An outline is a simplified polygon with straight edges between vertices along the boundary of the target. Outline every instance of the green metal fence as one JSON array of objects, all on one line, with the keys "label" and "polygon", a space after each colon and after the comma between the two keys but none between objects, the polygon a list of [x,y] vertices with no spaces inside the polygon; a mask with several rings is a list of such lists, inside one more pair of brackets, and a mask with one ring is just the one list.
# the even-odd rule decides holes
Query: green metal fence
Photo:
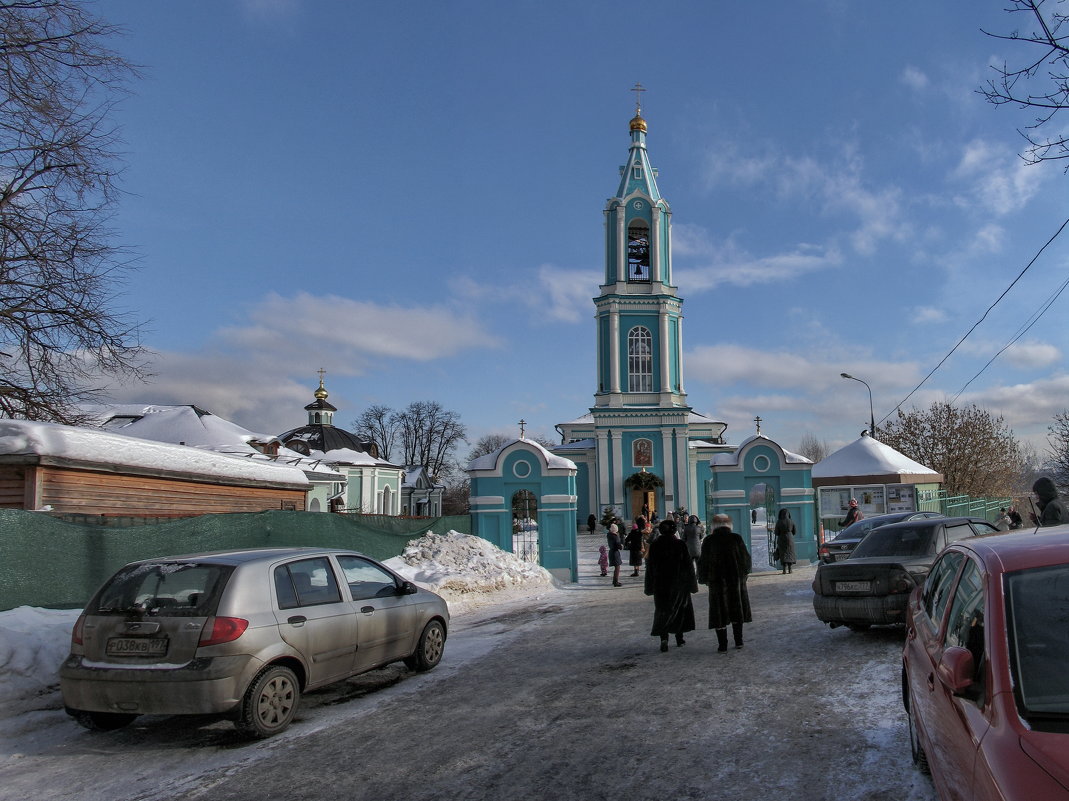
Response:
[{"label": "green metal fence", "polygon": [[993,522],[998,513],[999,509],[1013,505],[1013,499],[1009,497],[991,498],[987,497],[974,497],[967,495],[950,495],[947,491],[940,490],[930,499],[921,500],[918,505],[920,511],[930,511],[939,512],[949,517],[965,516],[972,517],[981,517]]}]

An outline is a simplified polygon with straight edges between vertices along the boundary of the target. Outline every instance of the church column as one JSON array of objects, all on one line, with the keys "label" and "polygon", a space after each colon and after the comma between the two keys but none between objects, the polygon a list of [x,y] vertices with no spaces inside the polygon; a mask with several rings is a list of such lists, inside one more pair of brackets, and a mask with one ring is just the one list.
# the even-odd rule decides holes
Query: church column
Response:
[{"label": "church column", "polygon": [[600,520],[601,514],[601,507],[610,503],[610,497],[609,478],[610,474],[609,465],[609,448],[611,441],[606,431],[597,431],[597,446],[596,450],[597,468],[598,493],[595,500],[598,505],[596,513]]},{"label": "church column", "polygon": [[622,282],[627,280],[626,268],[627,264],[626,223],[626,215],[625,210],[622,206],[617,208],[616,213],[617,226],[616,235],[617,240],[616,255],[614,269],[616,282]]},{"label": "church column", "polygon": [[618,305],[614,302],[610,308],[610,332],[609,343],[610,373],[610,392],[615,393],[620,393],[620,322]]},{"label": "church column", "polygon": [[683,352],[682,333],[682,315],[679,316],[677,326],[677,335],[678,339],[676,353],[677,361],[676,368],[677,372],[678,390],[679,394],[685,394],[683,383],[683,373],[682,356]]},{"label": "church column", "polygon": [[666,211],[665,217],[667,230],[667,238],[666,255],[667,261],[665,274],[660,280],[671,285],[672,261],[672,236],[671,213]]},{"label": "church column", "polygon": [[660,362],[660,391],[663,393],[671,392],[672,388],[670,384],[670,356],[669,335],[668,316],[663,310],[659,317],[659,326],[660,330],[659,334]]},{"label": "church column", "polygon": [[[675,477],[676,473],[671,429],[664,428],[662,431],[662,440],[665,492],[672,491],[673,495],[672,508],[676,508],[678,504],[676,497]],[[666,497],[665,503],[668,507],[668,501]],[[666,513],[672,509],[666,508]]]},{"label": "church column", "polygon": [[689,479],[688,460],[689,456],[688,441],[684,431],[677,428],[673,429],[676,448],[677,473],[681,478],[681,483],[679,487],[677,506],[686,507],[693,515],[694,511],[690,508],[689,497]]},{"label": "church column", "polygon": [[655,207],[652,210],[652,226],[651,233],[650,250],[652,257],[651,269],[653,282],[663,282],[661,262],[660,229],[660,223],[661,217],[660,210]]}]

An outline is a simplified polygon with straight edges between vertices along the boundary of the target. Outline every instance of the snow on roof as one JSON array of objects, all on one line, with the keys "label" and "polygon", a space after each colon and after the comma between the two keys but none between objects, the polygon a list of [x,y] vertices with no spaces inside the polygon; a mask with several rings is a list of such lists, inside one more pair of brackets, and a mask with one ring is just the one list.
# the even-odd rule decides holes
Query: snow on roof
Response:
[{"label": "snow on roof", "polygon": [[309,483],[303,472],[295,467],[257,461],[193,447],[163,443],[112,432],[64,425],[18,420],[0,420],[0,455],[23,455],[65,460],[86,465],[103,464],[157,472],[161,471],[202,478],[207,477],[264,482],[304,487]]},{"label": "snow on roof", "polygon": [[469,462],[467,470],[492,470],[496,468],[498,460],[502,452],[516,444],[521,443],[542,453],[549,469],[577,469],[575,463],[565,457],[557,456],[535,441],[526,439],[516,439],[503,445],[493,452],[479,457]]},{"label": "snow on roof", "polygon": [[586,450],[595,447],[596,441],[592,438],[588,438],[554,446],[554,450],[565,450],[569,449],[580,450]]},{"label": "snow on roof", "polygon": [[789,451],[783,448],[778,443],[763,435],[755,434],[742,441],[736,448],[729,452],[714,454],[710,460],[712,464],[720,466],[733,466],[738,464],[740,455],[748,446],[756,441],[760,441],[781,451],[784,456],[785,463],[792,464],[812,464],[811,460],[801,455]]},{"label": "snow on roof", "polygon": [[812,478],[884,475],[924,475],[941,476],[938,472],[919,463],[869,436],[865,435],[818,462],[812,470]]}]

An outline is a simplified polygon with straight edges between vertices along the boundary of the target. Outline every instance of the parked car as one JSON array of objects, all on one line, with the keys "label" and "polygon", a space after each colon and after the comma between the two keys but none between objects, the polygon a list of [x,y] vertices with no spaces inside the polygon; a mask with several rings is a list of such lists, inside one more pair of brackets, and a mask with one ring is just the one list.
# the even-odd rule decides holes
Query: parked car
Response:
[{"label": "parked car", "polygon": [[96,592],[74,626],[70,655],[60,668],[61,690],[67,712],[85,727],[98,730],[120,729],[141,714],[230,714],[238,729],[253,737],[266,737],[284,730],[294,718],[302,693],[399,660],[413,670],[430,670],[442,659],[449,618],[448,606],[440,596],[418,587],[376,561],[358,553],[333,549],[281,548],[210,553],[146,560],[125,565]]},{"label": "parked car", "polygon": [[858,544],[870,531],[883,525],[917,519],[924,519],[943,516],[941,512],[918,511],[916,512],[900,512],[878,515],[860,520],[844,528],[832,539],[824,543],[818,550],[819,562],[830,563],[847,559]]},{"label": "parked car", "polygon": [[845,561],[818,565],[812,587],[814,592],[813,605],[818,618],[834,627],[845,625],[853,629],[863,629],[875,624],[900,624],[904,622],[909,593],[924,580],[938,553],[949,543],[980,534],[995,533],[995,527],[981,518],[956,517],[950,518],[941,517],[888,524],[871,531]]},{"label": "parked car", "polygon": [[924,584],[912,593],[906,616],[907,635],[902,664],[902,698],[908,717],[913,760],[924,772],[930,772],[940,799],[1022,799],[1050,801],[1069,798],[1069,640],[1065,635],[1069,612],[1069,525],[1054,528],[959,541],[942,553]]}]

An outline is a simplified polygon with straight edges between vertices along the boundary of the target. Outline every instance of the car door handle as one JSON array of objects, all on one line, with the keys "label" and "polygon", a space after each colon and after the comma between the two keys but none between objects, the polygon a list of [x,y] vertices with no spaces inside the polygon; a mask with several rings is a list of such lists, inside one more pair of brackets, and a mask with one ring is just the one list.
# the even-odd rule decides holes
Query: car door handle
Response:
[{"label": "car door handle", "polygon": [[375,611],[375,607],[371,606],[363,606],[360,611],[363,613],[372,613]]},{"label": "car door handle", "polygon": [[300,615],[292,616],[287,619],[287,623],[295,626],[299,626],[303,624],[307,621],[307,617]]},{"label": "car door handle", "polygon": [[929,673],[926,680],[927,686],[930,691],[934,691],[935,685],[934,677],[934,673]]}]

